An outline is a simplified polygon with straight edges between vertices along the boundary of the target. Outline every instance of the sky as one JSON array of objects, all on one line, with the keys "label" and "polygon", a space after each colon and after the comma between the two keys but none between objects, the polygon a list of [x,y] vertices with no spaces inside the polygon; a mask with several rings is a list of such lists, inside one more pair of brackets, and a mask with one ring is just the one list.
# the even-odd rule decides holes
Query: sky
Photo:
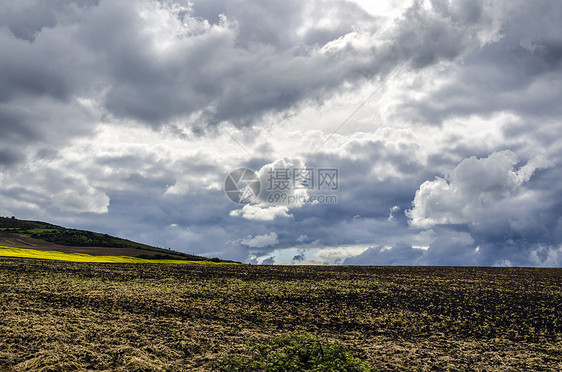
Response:
[{"label": "sky", "polygon": [[[0,214],[106,233],[179,251],[255,264],[562,266],[562,3],[557,0],[431,1],[273,0],[137,1],[0,0]],[[230,198],[237,190],[251,197],[241,201]],[[249,171],[229,179],[229,173],[242,167]]]}]

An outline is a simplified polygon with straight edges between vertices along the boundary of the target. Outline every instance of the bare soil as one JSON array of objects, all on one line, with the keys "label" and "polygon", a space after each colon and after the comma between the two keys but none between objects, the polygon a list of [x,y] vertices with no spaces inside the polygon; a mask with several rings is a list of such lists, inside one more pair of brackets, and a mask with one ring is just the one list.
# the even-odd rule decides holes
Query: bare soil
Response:
[{"label": "bare soil", "polygon": [[340,267],[167,265],[159,264],[91,264],[0,258],[0,370],[17,371],[101,370],[108,371],[210,371],[223,355],[239,353],[246,348],[246,342],[264,342],[271,337],[289,333],[307,332],[345,343],[354,355],[383,371],[562,371],[562,269],[419,267]]}]

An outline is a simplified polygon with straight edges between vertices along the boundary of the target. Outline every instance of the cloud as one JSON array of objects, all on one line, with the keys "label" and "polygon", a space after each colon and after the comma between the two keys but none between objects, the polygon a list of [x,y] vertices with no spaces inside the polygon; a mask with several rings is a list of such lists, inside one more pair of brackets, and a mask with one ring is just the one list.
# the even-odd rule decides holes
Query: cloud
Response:
[{"label": "cloud", "polygon": [[[172,1],[45,1],[7,2],[0,17],[0,193],[0,213],[104,232],[188,252],[252,262],[271,258],[272,262],[330,264],[348,262],[374,264],[560,265],[562,237],[561,109],[562,83],[562,7],[558,1],[414,1],[402,4],[336,0],[295,1],[197,0],[188,3]],[[264,185],[268,185],[268,173],[298,167],[339,169],[337,203],[311,203],[320,192],[289,187],[283,202],[268,189],[249,205],[233,204],[222,191],[227,173],[241,166],[257,170]],[[279,242],[259,248],[241,242],[276,233]]]},{"label": "cloud", "polygon": [[[489,28],[482,28],[478,30],[481,40],[485,41],[479,48],[473,48],[464,55],[461,64],[445,65],[433,74],[422,76],[416,82],[418,94],[406,96],[398,111],[401,116],[431,125],[442,125],[444,121],[462,116],[479,115],[489,115],[500,112],[510,112],[530,120],[535,119],[542,120],[551,115],[559,116],[561,111],[555,100],[560,96],[562,87],[560,77],[561,59],[559,34],[562,28],[556,17],[562,14],[559,4],[553,1],[540,1],[533,3],[523,1],[483,3],[469,1],[454,3],[463,4],[471,3],[480,9],[480,19],[488,19]],[[526,131],[530,133],[537,129],[528,127],[525,122]],[[460,12],[459,15],[471,13]],[[489,32],[490,37],[483,36]]]},{"label": "cloud", "polygon": [[535,266],[546,267],[560,267],[562,264],[562,244],[558,247],[548,247],[542,246],[530,251],[529,256],[529,263]]},{"label": "cloud", "polygon": [[390,221],[394,219],[394,213],[396,213],[400,211],[401,209],[400,207],[395,205],[389,209],[389,215],[388,220]]},{"label": "cloud", "polygon": [[257,235],[253,237],[249,237],[241,241],[241,244],[245,245],[251,248],[260,248],[277,245],[279,242],[278,235],[274,232],[270,232],[272,233],[261,235]]},{"label": "cloud", "polygon": [[305,164],[301,159],[296,158],[294,159],[281,159],[269,164],[262,166],[256,174],[261,184],[259,196],[250,204],[244,205],[240,210],[234,210],[230,212],[230,216],[240,216],[246,219],[251,220],[270,221],[280,217],[287,218],[293,216],[288,212],[292,209],[302,207],[308,200],[307,186],[303,184],[302,178],[298,177],[299,171],[304,171],[309,172]]},{"label": "cloud", "polygon": [[275,261],[274,257],[268,257],[264,259],[260,262],[260,265],[272,265],[276,262]]},{"label": "cloud", "polygon": [[243,218],[248,220],[263,221],[272,221],[279,217],[284,218],[288,218],[293,215],[287,213],[289,208],[286,206],[268,206],[264,207],[253,205],[245,205],[240,209],[231,211],[230,215],[234,217],[239,216]]},{"label": "cloud", "polygon": [[[48,162],[37,161],[35,165],[23,170],[10,170],[0,174],[2,192],[0,194],[0,204],[14,213],[21,208],[52,210],[61,213],[77,214],[84,213],[107,214],[110,203],[110,198],[102,189],[93,185],[80,173],[67,172],[47,167],[41,167]],[[20,178],[26,178],[27,184],[18,183]]]},{"label": "cloud", "polygon": [[301,234],[297,239],[296,241],[300,243],[304,243],[305,242],[309,239],[307,235],[303,234]]},{"label": "cloud", "polygon": [[96,192],[96,190],[91,189],[83,193],[78,193],[74,191],[60,193],[53,196],[53,202],[61,209],[67,212],[76,213],[81,213],[88,212],[100,214],[107,213],[110,201],[110,198],[104,193],[100,192]]},{"label": "cloud", "polygon": [[303,261],[298,262],[299,264],[310,265],[336,265],[345,264],[345,261],[351,257],[356,256],[365,250],[365,248],[360,246],[339,246],[341,247],[327,248],[323,248],[316,251],[313,256]]},{"label": "cloud", "polygon": [[[485,158],[472,157],[464,160],[444,178],[438,177],[433,181],[425,181],[416,193],[411,210],[406,211],[411,226],[424,229],[440,227],[421,262],[498,265],[551,265],[556,259],[561,236],[558,225],[562,215],[558,209],[559,202],[552,192],[562,186],[558,177],[553,177],[559,167],[556,163],[538,155],[521,165],[513,151],[496,152]],[[549,252],[538,256],[536,252]]]},{"label": "cloud", "polygon": [[535,157],[518,170],[513,167],[518,163],[517,156],[511,151],[508,150],[491,154],[488,158],[480,159],[473,157],[464,160],[445,178],[438,177],[433,181],[425,181],[416,193],[413,203],[413,209],[406,211],[412,226],[427,228],[440,224],[457,224],[475,222],[490,211],[515,202],[519,199],[523,203],[529,198],[537,197],[525,188],[525,183],[529,181],[533,173],[538,169],[547,167],[549,163],[542,157]]},{"label": "cloud", "polygon": [[431,265],[452,265],[459,266],[482,265],[492,265],[496,262],[497,257],[492,258],[486,257],[485,250],[475,240],[471,233],[464,231],[458,231],[451,229],[442,228],[435,231],[435,235],[429,246],[418,259],[418,264]]},{"label": "cloud", "polygon": [[[393,26],[386,26],[359,6],[345,1],[316,1],[306,4],[299,1],[265,2],[259,5],[238,1],[193,2],[187,5],[146,0],[134,2],[100,0],[76,4],[70,1],[9,5],[0,20],[0,41],[6,57],[0,63],[0,116],[7,117],[8,128],[7,135],[19,138],[21,142],[41,142],[56,128],[69,126],[59,138],[48,138],[57,144],[78,135],[87,135],[98,121],[135,121],[154,128],[178,124],[199,132],[201,125],[229,121],[238,126],[251,126],[270,114],[298,108],[305,102],[318,104],[346,88],[387,74],[402,62],[413,60],[416,68],[422,68],[441,59],[454,59],[479,42],[469,31],[475,27],[486,27],[486,17],[467,17],[463,14],[483,14],[482,5],[447,9],[427,9],[416,2]],[[39,117],[48,118],[41,131],[34,124],[35,118],[22,108],[24,103]],[[66,111],[62,124],[48,109],[51,103]],[[97,110],[86,115],[79,102],[90,101]]]},{"label": "cloud", "polygon": [[343,264],[348,265],[414,265],[419,264],[419,258],[424,255],[424,251],[420,249],[415,249],[405,243],[399,243],[393,247],[370,247],[362,253],[356,256],[345,259]]},{"label": "cloud", "polygon": [[300,253],[300,254],[295,255],[292,260],[294,262],[301,262],[305,260],[305,256],[304,253]]}]

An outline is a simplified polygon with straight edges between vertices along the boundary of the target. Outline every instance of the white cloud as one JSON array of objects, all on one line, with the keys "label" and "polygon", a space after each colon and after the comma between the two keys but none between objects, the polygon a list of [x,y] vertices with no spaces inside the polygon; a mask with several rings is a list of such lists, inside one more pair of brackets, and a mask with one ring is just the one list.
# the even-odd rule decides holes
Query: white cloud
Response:
[{"label": "white cloud", "polygon": [[68,191],[56,194],[52,197],[52,201],[56,206],[64,211],[72,213],[83,213],[87,212],[101,214],[107,213],[110,201],[110,198],[105,193],[97,191],[91,188],[82,193],[74,191]]},{"label": "white cloud", "polygon": [[355,257],[367,248],[360,246],[343,246],[341,247],[327,247],[319,250],[313,255],[314,256],[297,263],[304,265],[336,265],[344,263],[345,260],[351,257]]},{"label": "white cloud", "polygon": [[560,267],[562,264],[562,245],[555,247],[548,247],[542,246],[537,248],[533,250],[529,253],[529,261],[532,265],[536,266],[545,267]]},{"label": "white cloud", "polygon": [[261,187],[259,197],[250,204],[245,205],[240,209],[231,211],[230,216],[239,216],[251,220],[270,221],[280,217],[286,218],[293,216],[288,212],[292,209],[302,207],[309,197],[306,189],[302,187],[301,181],[294,177],[295,170],[301,170],[306,168],[305,162],[298,158],[294,159],[280,159],[272,163],[265,165],[256,173],[260,180]]},{"label": "white cloud", "polygon": [[524,184],[529,181],[533,173],[538,169],[546,167],[550,164],[541,157],[534,158],[518,170],[515,167],[518,162],[516,154],[510,150],[492,153],[489,157],[480,159],[473,157],[463,160],[446,178],[438,177],[432,181],[424,182],[416,193],[413,203],[413,208],[406,211],[412,226],[417,227],[428,228],[440,224],[458,224],[478,221],[483,215],[495,209],[502,202],[533,195],[526,191]]},{"label": "white cloud", "polygon": [[400,211],[401,209],[400,207],[395,205],[389,209],[389,214],[388,221],[390,221],[394,219],[394,213],[396,213]]},{"label": "white cloud", "polygon": [[352,257],[347,258],[343,263],[347,265],[414,265],[419,264],[419,259],[425,254],[424,250],[413,248],[409,245],[405,243],[398,243],[395,247],[382,246],[370,247],[360,254]]},{"label": "white cloud", "polygon": [[260,248],[278,245],[279,243],[278,235],[274,232],[270,232],[269,234],[259,235],[252,237],[248,237],[242,240],[241,244],[245,245],[251,248]]},{"label": "white cloud", "polygon": [[292,217],[292,215],[288,213],[288,206],[266,206],[264,207],[256,205],[245,205],[240,209],[230,211],[230,216],[239,216],[244,218],[248,220],[263,221],[272,221],[279,217],[286,218]]},{"label": "white cloud", "polygon": [[303,243],[307,241],[308,240],[308,236],[304,234],[301,234],[297,239],[296,241],[300,243]]}]

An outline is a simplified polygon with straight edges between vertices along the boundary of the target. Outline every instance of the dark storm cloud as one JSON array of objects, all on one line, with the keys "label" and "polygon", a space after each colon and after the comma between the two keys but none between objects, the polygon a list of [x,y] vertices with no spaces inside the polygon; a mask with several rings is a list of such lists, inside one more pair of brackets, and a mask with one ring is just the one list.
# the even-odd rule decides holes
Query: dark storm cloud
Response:
[{"label": "dark storm cloud", "polygon": [[16,151],[12,148],[6,148],[8,149],[4,149],[0,150],[0,165],[5,165],[9,166],[21,160]]},{"label": "dark storm cloud", "polygon": [[94,5],[98,4],[99,0],[83,0],[79,1],[65,0],[31,0],[33,1],[2,2],[2,11],[0,14],[0,25],[6,26],[17,38],[32,41],[35,39],[36,34],[40,32],[43,28],[51,28],[55,27],[58,21],[63,20],[72,13],[75,8]]},{"label": "dark storm cloud", "polygon": [[[273,252],[282,248],[370,246],[364,253],[345,262],[352,264],[412,264],[561,265],[562,229],[561,128],[562,8],[558,2],[416,1],[390,25],[348,1],[277,1],[211,0],[187,6],[171,1],[13,2],[4,6],[0,18],[0,206],[3,210],[110,233],[162,246],[243,261],[257,255],[265,263],[279,261]],[[221,190],[227,159],[223,148],[186,155],[180,150],[157,149],[165,130],[184,140],[186,149],[217,135],[216,121],[232,121],[243,137],[273,114],[289,116],[325,103],[327,99],[354,94],[367,83],[375,84],[404,62],[399,89],[392,97],[390,124],[366,120],[365,128],[404,128],[399,142],[367,133],[346,139],[338,149],[325,147],[315,154],[301,154],[307,165],[337,167],[342,173],[337,205],[307,205],[288,209],[286,216],[266,221],[249,221],[238,214],[228,214],[240,206],[232,205]],[[70,149],[71,141],[97,132],[107,125],[126,128],[106,146],[85,142]],[[270,158],[276,147],[265,142],[247,162],[258,169],[277,160]],[[488,120],[488,126],[497,128],[497,136],[474,137],[473,118]],[[154,140],[132,149],[121,149],[145,135],[143,126],[151,129]],[[447,132],[424,132],[446,126],[447,121],[464,124]],[[253,241],[276,236],[275,244],[259,246]],[[541,154],[545,166],[524,167]],[[307,260],[300,251],[287,257],[299,262]],[[299,130],[318,129],[323,124],[316,122]]]},{"label": "dark storm cloud", "polygon": [[23,119],[21,113],[11,109],[3,107],[0,112],[0,131],[2,134],[2,138],[6,143],[24,143],[24,144],[30,141],[38,139],[39,136],[36,129],[35,129]]},{"label": "dark storm cloud", "polygon": [[[527,118],[557,116],[562,114],[559,98],[562,94],[561,68],[562,24],[558,21],[562,15],[562,7],[556,1],[538,1],[534,2],[519,2],[504,14],[500,38],[489,42],[465,55],[462,61],[454,70],[445,71],[445,76],[450,75],[450,82],[431,92],[422,99],[406,100],[400,111],[401,115],[410,114],[410,119],[433,125],[440,125],[444,120],[460,116],[487,115],[503,111],[511,111]],[[419,89],[427,90],[434,87],[427,86]]]},{"label": "dark storm cloud", "polygon": [[[273,46],[281,50],[298,48],[308,45],[322,45],[352,31],[354,27],[363,24],[371,24],[375,21],[374,17],[354,3],[337,1],[310,1],[306,2],[293,0],[282,2],[271,0],[257,2],[249,2],[245,0],[226,1],[222,0],[203,1],[193,1],[193,16],[204,18],[217,25],[220,21],[219,15],[223,14],[238,21],[239,29],[238,43],[245,48],[255,43]],[[329,20],[329,24],[320,24],[320,20]],[[307,28],[302,28],[306,24],[311,26]]]},{"label": "dark storm cloud", "polygon": [[[61,3],[36,2],[22,3],[8,3],[0,19],[0,45],[3,52],[0,61],[0,129],[3,133],[0,137],[0,146],[9,149],[13,159],[25,160],[34,151],[33,147],[37,144],[48,147],[66,144],[66,139],[79,135],[90,133],[92,116],[75,100],[76,96],[85,92],[91,80],[88,76],[92,72],[89,54],[79,43],[72,39],[70,30],[65,28],[65,22],[58,23],[57,13],[64,19],[69,9]],[[43,7],[50,9],[44,11]]]},{"label": "dark storm cloud", "polygon": [[[562,180],[560,169],[560,163],[551,168],[537,171],[527,186],[527,190],[524,196],[516,197],[512,201],[500,206],[492,207],[487,215],[479,219],[478,223],[469,225],[469,231],[474,239],[482,261],[488,264],[495,264],[499,258],[509,262],[513,265],[541,264],[558,265],[562,264],[561,248],[562,240],[562,201],[560,197],[562,193]],[[548,252],[561,252],[556,256],[549,257]]]},{"label": "dark storm cloud", "polygon": [[[195,2],[192,9],[172,3],[142,2],[138,3],[101,1],[76,4],[68,2],[39,3],[30,5],[10,6],[0,19],[0,42],[4,57],[0,63],[2,114],[11,113],[21,100],[36,97],[48,98],[72,106],[78,97],[89,100],[99,107],[98,118],[108,120],[107,113],[126,120],[137,120],[155,128],[192,114],[200,114],[210,122],[229,120],[238,125],[252,125],[266,113],[286,110],[308,100],[321,100],[336,93],[344,83],[354,84],[386,74],[400,62],[412,59],[416,67],[420,68],[444,58],[453,59],[472,43],[466,33],[481,17],[453,17],[459,14],[453,10],[437,14],[415,4],[390,30],[381,30],[378,20],[353,3],[330,1],[305,3],[296,1],[247,4],[243,1],[231,2]],[[45,125],[15,117],[7,124],[21,132],[32,126]],[[91,127],[91,120],[75,120],[75,126]],[[556,60],[556,53],[549,52],[550,60]],[[41,140],[27,136],[30,142]],[[375,39],[379,46],[371,45]],[[452,16],[455,23],[447,21]]]},{"label": "dark storm cloud", "polygon": [[[443,59],[454,59],[474,44],[473,38],[468,36],[468,30],[477,25],[479,19],[461,18],[454,24],[449,23],[451,12],[441,15],[426,10],[417,3],[389,30],[383,32],[377,28],[377,23],[374,18],[367,22],[366,27],[355,34],[358,39],[350,38],[341,38],[332,47],[329,43],[321,53],[318,49],[309,49],[308,53],[302,54],[300,48],[295,55],[294,46],[300,43],[306,47],[306,38],[299,39],[290,34],[294,29],[289,27],[278,29],[292,36],[293,42],[292,47],[279,52],[284,45],[280,38],[260,39],[254,47],[261,53],[259,60],[251,59],[239,60],[247,66],[239,68],[242,75],[234,81],[238,84],[223,86],[216,107],[216,117],[220,120],[232,118],[245,122],[253,120],[266,112],[284,110],[306,99],[318,100],[327,98],[345,83],[358,83],[387,73],[400,63],[411,60],[416,68],[422,68]],[[354,9],[352,20],[369,19],[363,12],[347,3],[321,3],[328,6],[337,4],[336,14],[344,8],[344,12],[350,12]],[[250,9],[254,7],[238,7],[238,12],[234,12],[234,19],[244,19],[250,15],[239,9]],[[368,44],[375,40],[381,44],[377,47]],[[344,28],[338,36],[343,37],[348,30]],[[283,20],[283,12],[280,16],[275,18]],[[324,8],[317,11],[321,14]]]},{"label": "dark storm cloud", "polygon": [[265,259],[260,263],[263,265],[272,265],[276,262],[275,261],[274,257],[269,257]]},{"label": "dark storm cloud", "polygon": [[294,262],[300,262],[304,261],[305,257],[304,253],[300,253],[300,254],[294,256],[292,260]]}]

